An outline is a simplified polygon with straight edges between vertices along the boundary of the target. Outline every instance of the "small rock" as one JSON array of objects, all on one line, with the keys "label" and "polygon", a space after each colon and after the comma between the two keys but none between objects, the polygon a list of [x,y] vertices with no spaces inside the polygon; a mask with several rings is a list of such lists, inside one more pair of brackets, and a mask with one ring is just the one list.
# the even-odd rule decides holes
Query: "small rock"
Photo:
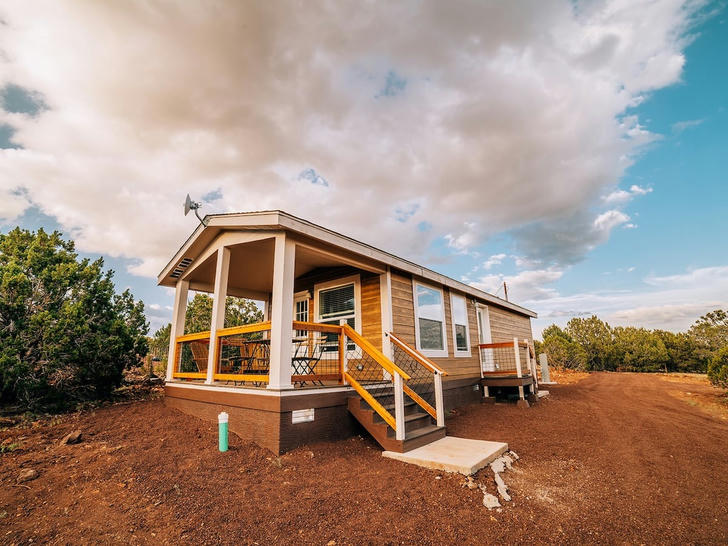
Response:
[{"label": "small rock", "polygon": [[494,477],[497,487],[498,493],[504,501],[510,501],[511,499],[510,495],[508,494],[507,487],[501,476],[497,472]]},{"label": "small rock", "polygon": [[502,457],[500,457],[489,464],[491,469],[496,475],[500,473],[505,471],[505,463]]},{"label": "small rock", "polygon": [[61,440],[60,444],[76,444],[80,442],[82,438],[82,434],[81,430],[75,430],[68,434]]},{"label": "small rock", "polygon": [[518,460],[521,458],[512,450],[511,451],[510,449],[509,454],[513,459]]},{"label": "small rock", "polygon": [[314,453],[312,451],[308,451],[304,454],[309,458],[314,458]]},{"label": "small rock", "polygon": [[332,540],[327,543],[327,546],[334,546],[336,545],[336,541],[334,540]]},{"label": "small rock", "polygon": [[497,497],[491,494],[486,492],[485,494],[484,492],[483,505],[490,510],[494,508],[499,508],[501,505]]},{"label": "small rock", "polygon": [[505,454],[500,458],[504,461],[506,467],[508,470],[512,469],[512,463],[515,461],[509,455]]},{"label": "small rock", "polygon": [[439,475],[434,478],[437,480],[441,480],[442,478],[442,476],[439,476]]},{"label": "small rock", "polygon": [[17,483],[21,483],[33,480],[39,477],[39,473],[34,469],[26,469],[21,471],[17,478]]}]

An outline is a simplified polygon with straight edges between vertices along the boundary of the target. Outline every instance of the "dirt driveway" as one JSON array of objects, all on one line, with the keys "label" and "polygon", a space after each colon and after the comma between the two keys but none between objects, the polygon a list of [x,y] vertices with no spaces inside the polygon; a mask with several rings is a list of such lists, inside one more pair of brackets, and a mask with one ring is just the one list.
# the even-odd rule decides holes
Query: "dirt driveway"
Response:
[{"label": "dirt driveway", "polygon": [[[674,393],[711,392],[710,387],[635,374],[595,374],[576,384],[551,387],[552,397],[526,410],[507,405],[461,407],[448,422],[448,434],[508,442],[521,458],[504,477],[514,498],[499,513],[482,507],[482,493],[462,487],[462,476],[432,472],[380,457],[380,450],[365,434],[339,443],[319,443],[279,457],[232,437],[230,453],[218,454],[214,427],[164,407],[160,400],[116,406],[27,428],[2,430],[0,438],[20,442],[22,448],[0,456],[0,543],[162,543],[365,543],[728,543],[728,422],[690,405]],[[85,432],[82,444],[58,447],[58,440],[75,427]],[[18,473],[29,467],[40,472],[37,479],[16,485]],[[483,471],[476,478],[495,493],[491,474]]]}]

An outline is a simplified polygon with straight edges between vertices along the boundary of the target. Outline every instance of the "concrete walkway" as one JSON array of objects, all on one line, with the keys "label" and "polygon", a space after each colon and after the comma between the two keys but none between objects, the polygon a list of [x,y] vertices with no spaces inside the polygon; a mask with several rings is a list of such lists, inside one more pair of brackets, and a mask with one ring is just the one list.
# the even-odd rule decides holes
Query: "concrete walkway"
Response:
[{"label": "concrete walkway", "polygon": [[450,472],[456,472],[466,475],[471,475],[487,465],[509,449],[506,443],[470,439],[447,436],[446,437],[419,448],[403,453],[385,451],[381,454],[386,457],[428,468]]}]

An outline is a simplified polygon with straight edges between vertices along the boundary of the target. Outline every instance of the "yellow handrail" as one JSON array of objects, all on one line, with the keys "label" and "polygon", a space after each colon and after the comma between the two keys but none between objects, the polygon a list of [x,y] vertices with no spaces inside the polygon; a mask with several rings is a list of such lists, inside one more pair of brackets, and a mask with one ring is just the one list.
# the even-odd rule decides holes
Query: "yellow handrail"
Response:
[{"label": "yellow handrail", "polygon": [[348,337],[378,363],[384,369],[391,374],[398,373],[405,381],[411,379],[410,375],[400,368],[390,360],[380,351],[348,325],[345,324],[340,327],[343,329],[343,333]]},{"label": "yellow handrail", "polygon": [[434,373],[438,373],[444,376],[448,375],[445,370],[418,352],[413,349],[390,332],[387,334],[393,342],[403,350],[408,353],[411,357]]},{"label": "yellow handrail", "polygon": [[229,336],[264,331],[272,329],[270,320],[265,322],[255,323],[232,327],[224,328],[217,330],[217,337]]},{"label": "yellow handrail", "polygon": [[366,402],[381,416],[384,421],[396,431],[396,420],[380,403],[347,372],[343,373],[349,383]]}]

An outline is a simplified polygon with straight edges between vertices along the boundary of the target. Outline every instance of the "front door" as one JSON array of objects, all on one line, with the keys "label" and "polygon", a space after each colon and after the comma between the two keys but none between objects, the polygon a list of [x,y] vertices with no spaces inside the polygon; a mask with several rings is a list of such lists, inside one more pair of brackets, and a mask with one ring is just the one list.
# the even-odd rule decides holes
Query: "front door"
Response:
[{"label": "front door", "polygon": [[[484,344],[492,343],[492,338],[488,310],[487,306],[478,305],[477,312],[479,335],[479,343]],[[494,358],[493,349],[479,349],[480,353],[482,373],[496,372]]]}]

